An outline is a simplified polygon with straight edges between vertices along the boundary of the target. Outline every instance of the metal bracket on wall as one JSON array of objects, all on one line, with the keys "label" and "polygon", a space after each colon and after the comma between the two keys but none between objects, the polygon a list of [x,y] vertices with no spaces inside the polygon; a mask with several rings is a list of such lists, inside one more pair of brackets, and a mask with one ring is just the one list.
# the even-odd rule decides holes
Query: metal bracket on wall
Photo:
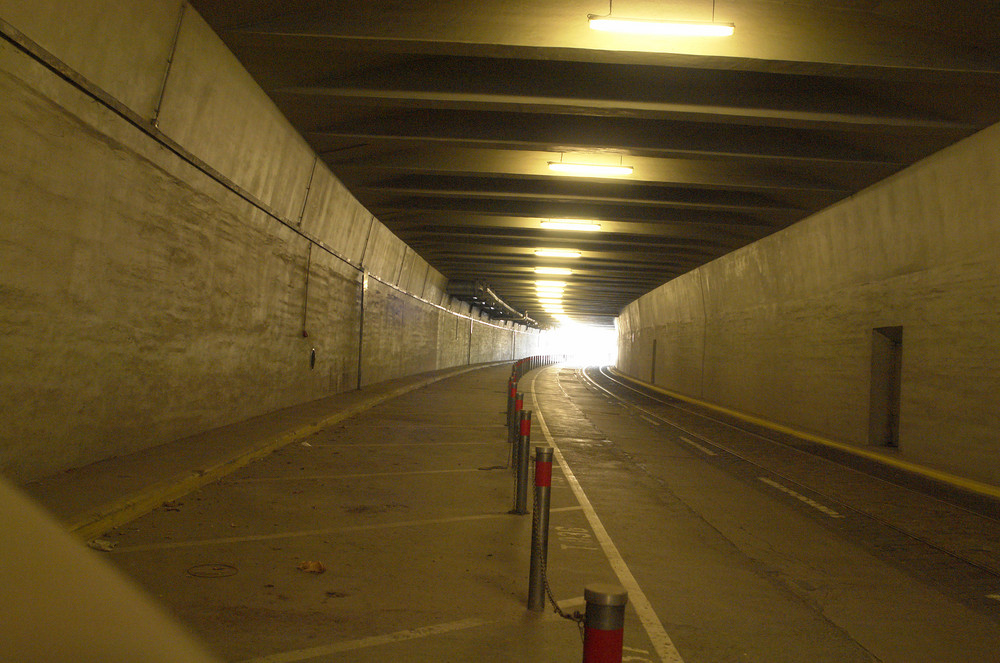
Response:
[{"label": "metal bracket on wall", "polygon": [[182,26],[188,3],[182,2],[180,8],[172,44],[170,54],[167,60],[162,81],[158,92],[157,101],[151,120],[151,125],[158,128],[158,122],[167,86],[168,79],[171,72],[172,66],[176,53]]}]

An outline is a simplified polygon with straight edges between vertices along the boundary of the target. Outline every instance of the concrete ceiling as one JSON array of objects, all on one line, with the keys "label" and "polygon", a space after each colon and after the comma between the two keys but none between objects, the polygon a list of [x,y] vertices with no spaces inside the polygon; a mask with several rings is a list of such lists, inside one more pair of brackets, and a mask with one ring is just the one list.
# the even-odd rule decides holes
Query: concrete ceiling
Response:
[{"label": "concrete ceiling", "polygon": [[[799,220],[1000,119],[1000,3],[963,0],[718,0],[676,1],[617,0],[610,8],[616,17],[711,20],[736,24],[729,38],[660,38],[612,35],[589,30],[587,14],[608,14],[608,0],[292,0],[191,0],[194,5],[329,166],[368,209],[451,281],[483,281],[511,306],[544,324],[553,322],[537,302],[533,283],[540,278],[565,280],[564,311],[579,321],[608,325],[624,305],[670,279]],[[546,164],[562,160],[633,166],[633,175],[601,179],[555,175]],[[539,222],[548,218],[597,220],[600,233],[542,229]],[[538,258],[539,247],[580,250],[580,258]],[[538,277],[534,266],[571,267],[572,276]]]}]

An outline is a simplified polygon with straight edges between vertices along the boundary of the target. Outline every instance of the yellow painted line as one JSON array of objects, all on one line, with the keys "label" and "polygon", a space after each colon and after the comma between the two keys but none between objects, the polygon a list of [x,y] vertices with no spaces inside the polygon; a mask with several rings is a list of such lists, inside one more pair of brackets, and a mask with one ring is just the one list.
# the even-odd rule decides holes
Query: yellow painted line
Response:
[{"label": "yellow painted line", "polygon": [[352,417],[381,403],[442,380],[486,367],[481,365],[466,368],[420,381],[371,398],[316,422],[296,428],[264,443],[207,467],[186,472],[152,484],[119,499],[100,506],[73,519],[67,526],[70,532],[85,541],[90,540],[142,516],[166,502],[177,499],[201,487],[239,470],[253,461],[264,457],[285,446],[308,437],[345,419]]},{"label": "yellow painted line", "polygon": [[618,377],[655,392],[739,419],[778,432],[787,434],[839,450],[944,483],[980,495],[1000,500],[1000,487],[938,470],[837,441],[799,430],[708,402],[697,399],[653,385],[624,374],[610,366],[609,371]]}]

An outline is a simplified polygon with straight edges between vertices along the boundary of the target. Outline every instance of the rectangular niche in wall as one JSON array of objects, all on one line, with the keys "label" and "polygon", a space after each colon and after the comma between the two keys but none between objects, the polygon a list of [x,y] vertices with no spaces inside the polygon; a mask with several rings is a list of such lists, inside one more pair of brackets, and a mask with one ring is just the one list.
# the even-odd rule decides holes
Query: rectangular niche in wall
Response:
[{"label": "rectangular niche in wall", "polygon": [[656,381],[656,374],[657,352],[657,339],[653,339],[652,345],[651,358],[650,379],[650,383],[655,385]]},{"label": "rectangular niche in wall", "polygon": [[899,447],[899,435],[902,363],[902,348],[903,328],[899,326],[874,328],[872,335],[871,381],[869,429],[869,440],[872,445],[891,447]]}]

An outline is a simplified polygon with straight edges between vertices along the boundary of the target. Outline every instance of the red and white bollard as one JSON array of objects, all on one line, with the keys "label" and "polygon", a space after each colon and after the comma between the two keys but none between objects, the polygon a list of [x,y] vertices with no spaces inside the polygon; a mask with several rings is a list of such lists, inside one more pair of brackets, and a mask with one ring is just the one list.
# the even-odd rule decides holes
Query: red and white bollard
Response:
[{"label": "red and white bollard", "polygon": [[620,586],[609,584],[595,584],[585,586],[584,595],[586,602],[583,663],[621,663],[623,648],[624,610],[628,597],[627,591]]}]

